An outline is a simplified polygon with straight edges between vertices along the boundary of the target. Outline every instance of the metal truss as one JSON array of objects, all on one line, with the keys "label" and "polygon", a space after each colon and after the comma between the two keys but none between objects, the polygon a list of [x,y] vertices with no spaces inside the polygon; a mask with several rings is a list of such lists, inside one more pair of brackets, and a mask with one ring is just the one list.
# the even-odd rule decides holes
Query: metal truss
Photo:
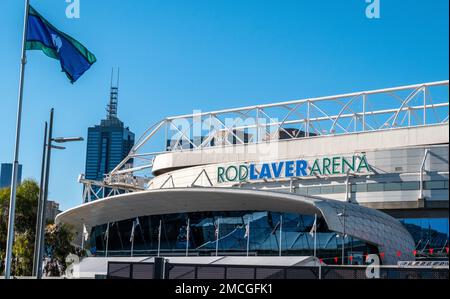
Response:
[{"label": "metal truss", "polygon": [[131,185],[126,185],[122,183],[120,184],[114,185],[108,182],[104,181],[98,181],[85,179],[83,174],[79,176],[78,182],[83,184],[84,188],[83,189],[83,203],[91,202],[91,201],[107,197],[131,192],[140,191],[145,190],[142,188],[135,187]]},{"label": "metal truss", "polygon": [[[209,112],[203,112],[166,118],[158,122],[145,131],[125,159],[107,175],[104,181],[105,186],[136,190],[145,189],[152,175],[151,171],[155,157],[164,153],[178,151],[194,151],[217,147],[264,143],[282,139],[317,138],[324,136],[360,133],[411,127],[435,125],[449,122],[448,80],[434,82],[323,97],[305,99]],[[160,151],[145,151],[146,146]]]}]

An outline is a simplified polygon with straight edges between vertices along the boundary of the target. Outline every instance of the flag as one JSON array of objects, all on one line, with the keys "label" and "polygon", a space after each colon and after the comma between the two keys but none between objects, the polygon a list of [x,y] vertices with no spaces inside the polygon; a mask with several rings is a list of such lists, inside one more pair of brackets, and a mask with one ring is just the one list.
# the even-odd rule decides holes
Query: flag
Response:
[{"label": "flag", "polygon": [[73,84],[77,80],[96,62],[96,57],[86,48],[79,42],[73,38],[57,29],[45,19],[30,5],[29,8],[29,12],[27,29],[26,50],[40,50],[50,57],[59,60],[62,70]]},{"label": "flag", "polygon": [[133,242],[134,238],[135,229],[136,223],[136,221],[133,221],[131,233],[130,238],[130,242]]},{"label": "flag", "polygon": [[314,222],[311,229],[309,233],[311,236],[312,237],[313,237],[315,232],[316,232],[317,228],[317,217],[315,217]]},{"label": "flag", "polygon": [[89,235],[89,234],[85,225],[83,223],[83,237],[84,241],[88,241]]},{"label": "flag", "polygon": [[249,236],[250,230],[250,226],[249,224],[251,223],[247,223],[245,227],[245,233],[244,238],[248,238]]}]

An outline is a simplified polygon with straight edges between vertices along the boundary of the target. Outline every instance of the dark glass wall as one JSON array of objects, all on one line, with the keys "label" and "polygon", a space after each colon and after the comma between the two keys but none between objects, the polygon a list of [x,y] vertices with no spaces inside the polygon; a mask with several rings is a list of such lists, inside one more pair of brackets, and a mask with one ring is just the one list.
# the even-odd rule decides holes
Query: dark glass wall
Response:
[{"label": "dark glass wall", "polygon": [[431,255],[436,256],[441,253],[445,255],[447,252],[449,244],[449,218],[406,218],[400,220],[413,237],[416,245],[417,255]]},{"label": "dark glass wall", "polygon": [[[161,222],[160,252],[164,255],[186,255],[187,240],[187,219],[190,227],[188,251],[190,255],[215,255],[217,250],[219,255],[246,255],[248,239],[249,255],[278,255],[280,248],[280,239],[282,255],[294,255],[298,256],[313,255],[314,245],[314,234],[310,232],[314,222],[314,216],[272,212],[255,212],[244,211],[240,212],[200,212],[138,217],[139,225],[135,226],[133,242],[131,235],[134,218],[109,224],[109,234],[107,234],[108,223],[94,228],[91,235],[91,251],[95,254],[103,257],[106,253],[106,246],[108,242],[108,256],[130,256],[133,243],[133,256],[157,255],[159,226]],[[318,257],[334,261],[338,258],[340,264],[342,252],[342,237],[329,230],[322,219],[318,219],[316,245]],[[354,264],[362,261],[364,253],[377,253],[377,248],[350,236],[346,236],[344,247],[346,257],[352,255]],[[246,230],[250,236],[247,240]]]}]

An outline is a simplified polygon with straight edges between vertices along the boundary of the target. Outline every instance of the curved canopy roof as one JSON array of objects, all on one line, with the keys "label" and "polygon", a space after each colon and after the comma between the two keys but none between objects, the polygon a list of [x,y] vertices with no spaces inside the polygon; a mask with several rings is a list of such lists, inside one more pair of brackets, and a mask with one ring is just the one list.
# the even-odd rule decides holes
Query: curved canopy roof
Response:
[{"label": "curved canopy roof", "polygon": [[65,223],[73,225],[78,231],[82,231],[83,224],[90,227],[112,222],[135,218],[140,216],[159,215],[189,212],[214,211],[244,211],[248,210],[259,211],[288,212],[311,215],[317,213],[319,217],[324,218],[330,230],[349,235],[378,246],[385,253],[385,262],[395,262],[400,259],[397,255],[399,251],[411,258],[414,247],[414,242],[411,236],[401,223],[392,217],[377,210],[366,208],[352,203],[320,198],[303,196],[296,194],[233,188],[200,188],[183,188],[161,189],[122,194],[90,202],[63,212],[56,217],[56,223]]}]

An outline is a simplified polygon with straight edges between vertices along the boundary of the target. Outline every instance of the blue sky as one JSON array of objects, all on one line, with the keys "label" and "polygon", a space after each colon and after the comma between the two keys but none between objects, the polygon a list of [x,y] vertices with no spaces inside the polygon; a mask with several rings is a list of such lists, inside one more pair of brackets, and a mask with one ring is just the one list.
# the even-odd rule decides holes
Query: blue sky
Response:
[{"label": "blue sky", "polygon": [[[422,1],[380,0],[381,19],[369,19],[365,17],[366,0],[337,1],[275,0],[128,0],[80,0],[81,19],[69,19],[65,17],[66,0],[31,0],[32,5],[56,27],[79,40],[97,56],[98,61],[76,84],[71,85],[60,69],[58,62],[37,51],[29,52],[26,73],[20,161],[24,166],[23,177],[39,179],[43,125],[51,107],[55,107],[55,135],[86,137],[87,127],[97,124],[105,115],[105,108],[108,98],[111,67],[120,66],[121,72],[119,103],[119,116],[138,136],[148,127],[166,116],[189,113],[194,109],[211,110],[294,99],[448,79],[449,64],[448,0]],[[1,0],[0,32],[2,43],[0,50],[0,108],[1,116],[0,137],[0,162],[10,162],[13,157],[13,150],[23,11],[23,1]],[[49,198],[59,201],[64,210],[80,203],[82,187],[76,181],[78,174],[84,172],[86,143],[68,144],[66,150],[53,152]]]}]

